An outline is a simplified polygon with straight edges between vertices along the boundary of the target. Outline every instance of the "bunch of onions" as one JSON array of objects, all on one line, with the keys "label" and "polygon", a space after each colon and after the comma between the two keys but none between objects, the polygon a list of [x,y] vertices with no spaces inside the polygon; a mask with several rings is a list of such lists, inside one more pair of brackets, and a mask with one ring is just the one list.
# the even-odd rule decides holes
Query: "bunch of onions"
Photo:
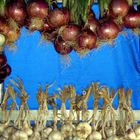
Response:
[{"label": "bunch of onions", "polygon": [[27,27],[30,28],[28,29],[32,31],[35,30],[41,30],[44,26],[44,21],[45,19],[48,15],[49,7],[47,3],[46,4],[45,0],[39,0],[41,1],[36,0],[32,1],[32,2],[28,4],[27,9],[28,18],[26,19],[27,21],[26,20]]}]

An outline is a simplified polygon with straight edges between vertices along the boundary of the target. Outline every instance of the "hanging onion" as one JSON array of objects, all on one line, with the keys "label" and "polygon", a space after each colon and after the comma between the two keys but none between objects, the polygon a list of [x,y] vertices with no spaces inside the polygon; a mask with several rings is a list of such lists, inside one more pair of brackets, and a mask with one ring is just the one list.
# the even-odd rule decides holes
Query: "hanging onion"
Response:
[{"label": "hanging onion", "polygon": [[72,50],[72,48],[70,44],[67,44],[69,43],[65,41],[60,37],[59,37],[55,40],[54,44],[55,50],[62,55],[66,55],[70,53]]},{"label": "hanging onion", "polygon": [[102,39],[106,39],[104,40],[109,39],[113,39],[118,35],[119,31],[120,31],[118,26],[113,20],[109,19],[107,21],[103,22],[100,26],[97,31],[98,33],[99,38]]},{"label": "hanging onion", "polygon": [[135,28],[140,27],[140,12],[136,11],[133,9],[134,10],[130,10],[128,14],[125,16],[124,21],[125,26],[129,28]]},{"label": "hanging onion", "polygon": [[96,48],[96,43],[97,37],[96,36],[91,30],[87,29],[83,31],[82,32],[79,36],[77,40],[77,45],[74,49],[76,50],[74,51],[80,51],[86,49],[90,50],[94,48]]},{"label": "hanging onion", "polygon": [[62,36],[63,40],[68,41],[75,41],[79,35],[80,33],[80,27],[78,25],[72,24],[68,24],[70,25],[67,25],[63,27],[62,28],[60,35]]},{"label": "hanging onion", "polygon": [[6,13],[7,17],[9,17],[21,24],[23,24],[24,20],[26,16],[26,11],[24,3],[16,2],[11,2],[7,5],[6,9]]},{"label": "hanging onion", "polygon": [[37,17],[43,19],[47,17],[49,8],[47,3],[43,0],[39,0],[39,1],[36,0],[32,2],[27,6],[27,12],[30,17]]},{"label": "hanging onion", "polygon": [[49,15],[48,16],[49,25],[52,27],[56,28],[66,24],[69,22],[69,11],[68,10],[63,8],[64,9],[60,9],[56,8],[54,10],[50,11]]},{"label": "hanging onion", "polygon": [[89,17],[85,25],[85,28],[87,28],[94,32],[95,33],[96,33],[96,29],[99,27],[99,23],[95,17]]},{"label": "hanging onion", "polygon": [[127,1],[128,0],[112,0],[109,6],[110,11],[110,15],[114,17],[123,17],[127,15],[129,9],[129,5]]}]

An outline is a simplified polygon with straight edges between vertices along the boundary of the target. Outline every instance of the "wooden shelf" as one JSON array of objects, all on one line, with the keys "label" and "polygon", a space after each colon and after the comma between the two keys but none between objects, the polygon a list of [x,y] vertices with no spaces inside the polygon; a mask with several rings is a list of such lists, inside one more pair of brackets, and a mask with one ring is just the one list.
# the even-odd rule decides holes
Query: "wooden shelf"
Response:
[{"label": "wooden shelf", "polygon": [[[134,115],[136,121],[140,120],[140,110],[135,110],[133,111]],[[19,111],[15,110],[13,110],[12,113],[11,120],[16,120],[19,113]],[[29,120],[36,120],[37,118],[37,114],[38,114],[37,110],[31,110],[31,113],[33,117],[34,115],[34,119],[30,118],[26,119]],[[52,120],[53,118],[53,111],[51,110],[49,110],[47,114],[48,114],[48,119],[46,120]],[[95,119],[97,120],[98,119],[101,112],[99,109],[98,111]],[[120,117],[119,116],[118,111],[116,111],[116,120],[119,120]],[[89,118],[91,118],[92,114],[92,110],[89,110]],[[67,113],[69,113],[69,110],[67,110]],[[2,113],[0,109],[0,114]],[[0,121],[1,119],[1,115],[0,116]],[[60,111],[57,112],[60,113]],[[75,115],[76,117],[76,114]],[[45,118],[44,119],[45,121]]]}]

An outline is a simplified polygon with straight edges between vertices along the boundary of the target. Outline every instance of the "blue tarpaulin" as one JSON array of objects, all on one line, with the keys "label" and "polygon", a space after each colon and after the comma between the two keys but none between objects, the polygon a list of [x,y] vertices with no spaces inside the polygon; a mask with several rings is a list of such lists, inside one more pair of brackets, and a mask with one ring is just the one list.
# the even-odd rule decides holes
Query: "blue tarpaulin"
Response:
[{"label": "blue tarpaulin", "polygon": [[[23,80],[27,92],[30,96],[28,101],[30,109],[37,109],[36,92],[40,83],[44,88],[46,83],[50,84],[55,81],[54,86],[49,89],[50,94],[56,92],[58,87],[64,88],[62,87],[65,85],[73,84],[76,88],[77,93],[82,93],[82,89],[86,88],[92,81],[96,82],[100,82],[101,85],[105,85],[109,87],[113,87],[116,91],[118,87],[132,88],[133,92],[132,101],[132,105],[134,109],[140,109],[140,37],[130,29],[124,29],[117,37],[113,42],[113,44],[107,43],[103,43],[100,47],[89,52],[86,56],[82,57],[78,54],[73,51],[70,53],[69,57],[65,58],[56,53],[54,48],[53,43],[45,41],[41,41],[41,34],[37,31],[30,33],[26,28],[22,28],[20,37],[15,43],[18,49],[9,51],[6,47],[5,52],[9,63],[12,68],[12,72],[10,76],[5,80],[4,87],[9,83],[9,79],[19,77]],[[91,96],[88,102],[88,107],[92,108],[93,99]],[[92,7],[96,11],[97,17],[99,12],[96,5]],[[117,97],[114,103],[117,104]],[[63,62],[67,60],[69,62]],[[66,104],[69,106],[69,103]]]}]

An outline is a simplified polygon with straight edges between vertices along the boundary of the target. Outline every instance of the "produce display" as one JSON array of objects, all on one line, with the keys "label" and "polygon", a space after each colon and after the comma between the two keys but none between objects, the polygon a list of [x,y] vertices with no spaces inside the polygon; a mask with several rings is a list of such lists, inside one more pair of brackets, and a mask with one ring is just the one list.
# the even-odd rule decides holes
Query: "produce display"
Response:
[{"label": "produce display", "polygon": [[[91,85],[84,89],[81,95],[76,93],[75,87],[71,85],[65,85],[63,89],[58,88],[58,93],[49,93],[48,89],[54,86],[46,84],[44,91],[40,85],[37,92],[36,97],[38,104],[37,116],[35,117],[32,113],[28,106],[28,100],[29,96],[26,91],[24,87],[23,83],[21,79],[17,78],[16,82],[12,79],[10,84],[8,84],[5,92],[3,101],[1,105],[2,115],[2,120],[0,124],[0,140],[140,140],[140,126],[135,120],[134,114],[131,106],[131,102],[132,90],[130,89],[118,88],[117,91],[111,88],[105,86],[101,86],[98,82],[96,83],[92,82]],[[91,95],[94,99],[93,106],[91,116],[88,108],[87,101]],[[10,120],[12,115],[15,110],[19,113],[16,117],[14,115],[14,120]],[[70,102],[69,112],[66,111],[66,100]],[[53,114],[50,121],[49,114],[49,109],[51,106]],[[115,98],[119,99],[117,107],[113,105]],[[61,99],[61,104],[58,105],[57,99]],[[17,97],[20,101],[20,105],[17,104]],[[99,103],[99,100],[103,100],[103,104]],[[100,114],[97,113],[98,109],[100,110]],[[7,103],[11,100],[10,104]],[[119,114],[119,119],[117,114],[117,113]]]},{"label": "produce display", "polygon": [[[63,89],[58,88],[58,93],[49,93],[48,90],[52,85],[46,85],[45,90],[40,86],[37,92],[36,97],[38,104],[37,117],[34,116],[28,106],[28,100],[29,96],[25,89],[21,79],[17,78],[16,82],[12,79],[10,84],[7,85],[2,102],[0,105],[0,140],[140,140],[140,126],[135,118],[131,104],[132,89],[119,88],[116,92],[114,89],[92,82],[90,86],[85,89],[81,95],[77,94],[74,85],[65,85]],[[0,3],[0,83],[4,82],[5,78],[11,74],[11,68],[8,64],[4,51],[5,46],[14,47],[13,43],[20,37],[20,29],[24,26],[31,32],[38,30],[42,36],[42,39],[52,41],[56,52],[64,56],[74,51],[80,55],[85,55],[91,50],[98,48],[101,43],[107,42],[111,42],[116,38],[119,33],[123,33],[123,28],[131,28],[135,33],[140,34],[140,6],[138,2],[135,8],[134,7],[133,0],[98,0],[100,11],[100,16],[98,20],[91,8],[94,3],[94,0],[62,0],[62,5],[59,5],[56,0],[1,0]],[[88,100],[92,96],[94,101],[93,102],[92,115],[91,115],[87,104]],[[15,117],[13,121],[11,118],[14,111],[18,112],[18,116]],[[51,108],[53,113],[51,121],[49,119],[49,109]],[[118,106],[113,105],[115,98],[118,98]],[[70,104],[70,108],[66,108],[66,101],[68,100]],[[58,105],[57,100],[58,98],[61,102],[61,106]],[[99,100],[104,101],[100,104]],[[98,110],[100,110],[100,114],[98,114]]]}]

